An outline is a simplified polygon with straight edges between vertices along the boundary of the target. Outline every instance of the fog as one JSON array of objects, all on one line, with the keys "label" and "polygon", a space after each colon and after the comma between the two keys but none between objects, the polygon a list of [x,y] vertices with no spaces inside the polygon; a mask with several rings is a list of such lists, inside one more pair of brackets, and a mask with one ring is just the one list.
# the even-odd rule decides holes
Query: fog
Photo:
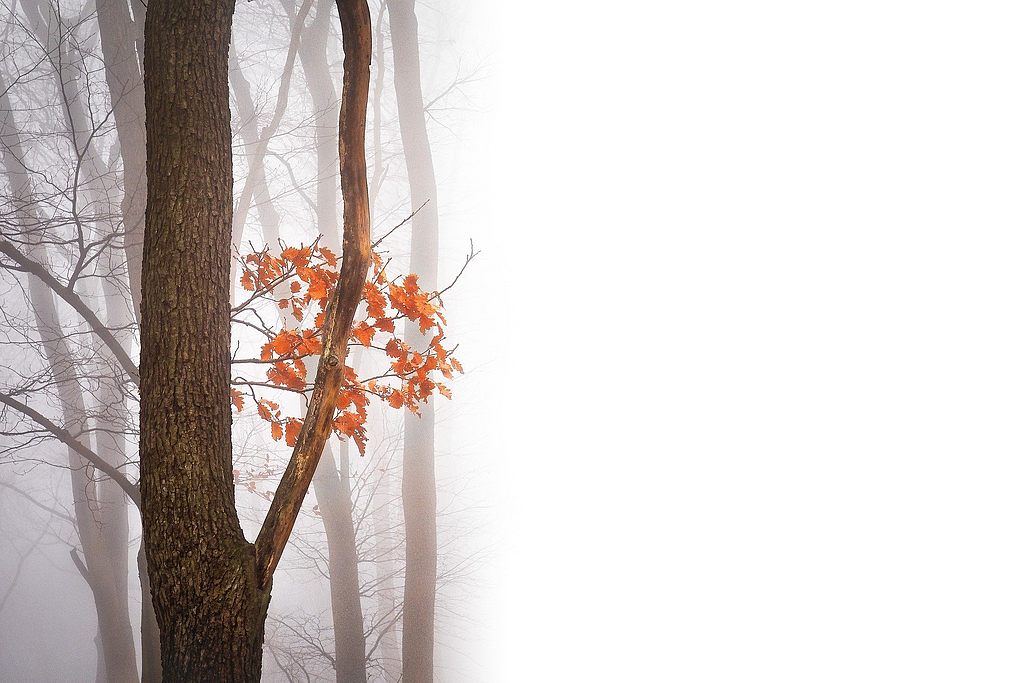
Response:
[{"label": "fog", "polygon": [[[69,450],[54,435],[63,428],[98,450],[116,406],[126,411],[116,425],[124,440],[117,453],[129,481],[138,478],[138,393],[72,304],[48,291],[60,328],[39,328],[31,276],[8,258],[3,264],[2,390],[37,410],[50,429],[9,405],[3,410],[0,511],[0,681],[121,680],[105,663],[94,595],[72,556],[85,561],[73,497],[73,472],[88,478],[86,509],[108,479],[88,463],[69,466]],[[443,681],[485,679],[483,653],[490,636],[494,546],[494,448],[486,428],[489,377],[496,355],[481,327],[494,285],[479,189],[482,132],[487,115],[493,48],[473,37],[479,17],[458,2],[417,3],[423,108],[438,187],[438,289],[453,285],[443,296],[450,338],[465,371],[451,382],[452,400],[436,396],[437,568],[434,670]],[[3,239],[35,254],[37,261],[114,331],[137,364],[139,340],[132,315],[122,327],[114,321],[115,310],[131,305],[131,276],[120,246],[132,241],[124,200],[133,192],[131,160],[119,139],[142,120],[126,120],[127,103],[141,86],[112,94],[111,61],[140,68],[131,31],[141,31],[141,14],[123,5],[126,33],[104,45],[94,3],[4,3],[2,72],[4,99]],[[230,69],[236,211],[242,215],[239,255],[262,249],[268,229],[285,245],[309,244],[318,237],[317,194],[323,177],[337,185],[337,100],[342,78],[341,36],[334,2],[239,2],[234,15]],[[344,458],[350,487],[366,647],[366,674],[370,680],[396,680],[401,670],[402,594],[404,536],[401,503],[402,414],[384,404],[369,406],[366,455],[336,438],[323,458]],[[311,490],[275,577],[266,631],[263,681],[335,680],[330,569],[320,504]],[[374,178],[372,239],[385,239],[378,249],[396,274],[409,272],[411,200],[397,111],[389,15],[379,3],[370,3],[375,42],[367,141],[368,172]],[[253,541],[290,452],[250,404],[234,416],[233,438],[237,509],[245,535]],[[142,667],[142,598],[135,562],[142,531],[137,509],[117,492],[128,541],[119,561],[137,664]],[[64,424],[64,367],[78,367],[85,422]],[[237,325],[232,344],[237,356],[259,355],[260,338]],[[39,341],[40,334],[66,340],[51,364]],[[318,166],[316,142],[323,137],[334,150],[333,166]],[[302,403],[286,394],[277,402],[301,416]],[[314,68],[318,52],[326,55],[327,82]],[[109,513],[93,510],[92,522],[105,531]],[[235,302],[248,295],[235,279]],[[106,405],[113,389],[123,403]],[[460,275],[472,248],[479,252]],[[318,111],[313,91],[327,103]]]},{"label": "fog", "polygon": [[[1004,1],[965,6],[904,1],[846,6],[817,3],[511,3],[422,1],[415,3],[425,123],[437,186],[437,266],[449,342],[465,371],[450,381],[451,400],[434,395],[438,557],[432,672],[436,681],[1020,681],[1023,465],[1022,206],[1021,9]],[[115,433],[126,440],[108,450],[132,484],[138,479],[138,389],[77,308],[49,288],[57,326],[39,323],[39,278],[4,251],[0,255],[0,392],[49,420],[48,427],[8,402],[0,417],[0,681],[117,681],[103,666],[97,601],[72,556],[86,556],[74,493],[76,471],[88,473],[88,503],[124,513],[124,591],[136,666],[143,671],[144,603],[135,560],[143,534],[137,510],[96,467],[81,468],[54,428],[64,426],[99,448]],[[0,238],[23,248],[88,305],[137,360],[129,203],[133,149],[123,147],[108,77],[95,6],[4,3],[2,159],[18,161],[0,170]],[[326,220],[320,193],[337,170],[318,166],[317,142],[336,146],[337,115],[313,101],[343,80],[341,39],[334,3],[252,0],[235,7],[230,64],[235,203],[248,204],[235,245],[243,256],[275,243],[310,245]],[[336,437],[323,457],[349,491],[367,681],[397,681],[401,675],[404,620],[403,413],[378,400],[368,406],[366,455]],[[274,579],[263,648],[263,681],[340,680],[324,502],[311,487]],[[410,272],[415,212],[397,99],[394,46],[388,9],[371,1],[374,46],[366,143],[373,229],[393,278]],[[290,451],[247,395],[232,419],[236,506],[247,539],[254,541]],[[237,360],[260,356],[263,339],[253,325],[235,324],[231,346]],[[68,361],[77,371],[84,415],[64,411]],[[372,347],[353,353],[364,378],[388,362]],[[77,86],[88,126],[68,128],[70,85]],[[255,327],[287,319],[271,301],[255,304]],[[80,236],[108,241],[76,272]],[[56,328],[67,345],[51,363],[44,343]],[[304,400],[282,392],[283,415],[302,415]],[[309,46],[326,56],[328,79],[317,81]],[[231,373],[244,384],[266,376],[254,363]],[[332,12],[329,32],[316,33],[319,8]],[[56,34],[38,27],[60,9]],[[235,276],[234,304],[250,295]]]}]

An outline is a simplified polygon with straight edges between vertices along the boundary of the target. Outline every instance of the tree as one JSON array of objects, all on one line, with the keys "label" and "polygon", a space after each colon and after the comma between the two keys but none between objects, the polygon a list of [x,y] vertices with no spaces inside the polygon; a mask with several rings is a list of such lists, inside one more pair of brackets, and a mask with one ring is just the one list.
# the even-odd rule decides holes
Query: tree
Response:
[{"label": "tree", "polygon": [[160,625],[163,672],[165,680],[257,681],[260,675],[263,634],[273,575],[333,423],[349,333],[370,261],[367,185],[363,146],[369,77],[370,19],[365,0],[338,0],[346,59],[338,140],[344,204],[344,237],[341,273],[324,318],[321,359],[310,404],[288,464],[255,545],[245,540],[235,511],[231,453],[230,374],[231,161],[228,101],[228,51],[233,4],[232,0],[153,0],[148,4],[145,39],[145,67],[148,162],[148,200],[142,281],[140,463],[143,525],[155,612]]},{"label": "tree", "polygon": [[[406,683],[430,683],[433,678],[435,596],[437,573],[437,506],[435,473],[434,412],[432,405],[426,405],[419,416],[406,415],[402,487],[403,505],[406,527],[406,564],[402,653],[403,679]],[[421,81],[415,0],[387,0],[395,65],[395,84],[401,134],[413,207],[422,207],[413,218],[410,270],[419,274],[424,287],[429,290],[436,287],[438,264],[438,229],[437,190],[432,157],[426,129]],[[414,326],[406,325],[406,340],[414,340],[422,333]]]}]

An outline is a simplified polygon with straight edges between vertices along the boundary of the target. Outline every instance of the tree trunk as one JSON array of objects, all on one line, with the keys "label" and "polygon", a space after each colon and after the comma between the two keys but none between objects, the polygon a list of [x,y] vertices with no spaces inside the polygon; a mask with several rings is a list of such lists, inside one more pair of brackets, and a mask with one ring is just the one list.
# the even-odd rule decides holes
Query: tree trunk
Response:
[{"label": "tree trunk", "polygon": [[148,3],[145,38],[145,86],[148,159],[148,200],[142,276],[140,458],[143,527],[155,615],[159,626],[164,681],[259,681],[261,672],[263,636],[271,585],[257,582],[254,546],[245,539],[235,511],[231,445],[229,323],[232,195],[232,170],[227,57],[234,0],[152,0]]},{"label": "tree trunk", "polygon": [[142,679],[144,683],[161,683],[162,677],[162,667],[160,653],[160,635],[153,604],[146,554],[145,544],[141,543],[137,556],[137,569],[140,582],[142,607],[141,614]]},{"label": "tree trunk", "polygon": [[[147,191],[146,160],[145,102],[142,70],[146,5],[139,0],[131,0],[131,13],[126,0],[97,0],[96,10],[102,48],[105,79],[112,96],[112,106],[122,164],[121,172],[123,192],[121,210],[125,233],[124,256],[129,279],[132,307],[136,322],[140,322],[142,258]],[[161,683],[159,640],[146,568],[144,542],[137,556],[142,602],[141,619],[142,679],[148,683]]]},{"label": "tree trunk", "polygon": [[347,451],[342,447],[340,455],[341,466],[340,473],[329,446],[319,465],[313,481],[314,490],[327,536],[330,585],[335,642],[336,677],[337,683],[363,683],[367,682],[365,647],[355,535],[352,516],[351,491]]},{"label": "tree trunk", "polygon": [[249,544],[242,534],[234,504],[230,427],[229,362],[232,222],[232,180],[228,94],[228,51],[233,0],[153,0],[148,4],[145,41],[146,103],[149,189],[142,279],[140,460],[143,526],[155,614],[160,627],[163,676],[168,681],[259,681],[262,643],[273,573],[282,554],[333,423],[346,346],[370,262],[370,254],[364,142],[370,54],[370,22],[365,0],[338,0],[346,55],[339,137],[345,216],[342,266],[321,333],[324,350],[304,422],[255,544]]},{"label": "tree trunk", "polygon": [[[280,215],[275,208],[267,182],[265,156],[256,155],[259,144],[259,121],[249,82],[242,71],[233,44],[229,54],[230,66],[229,81],[234,92],[239,119],[239,130],[248,160],[248,173],[253,175],[253,197],[266,244],[275,247],[280,236]],[[233,239],[241,239],[242,231],[248,207],[234,214]]]},{"label": "tree trunk", "polygon": [[[134,640],[128,611],[126,586],[116,572],[125,566],[117,561],[120,552],[126,549],[127,541],[122,497],[119,517],[116,506],[105,510],[95,495],[94,483],[91,478],[92,468],[76,451],[68,449],[68,464],[71,472],[73,508],[87,568],[85,573],[94,597],[104,671],[116,681],[138,681],[138,672],[135,659]],[[76,367],[62,330],[53,292],[37,277],[29,276],[28,291],[44,355],[57,386],[64,427],[75,434],[84,428],[85,401],[76,371]],[[17,218],[27,225],[44,225],[44,221],[30,208],[33,191],[29,175],[22,164],[24,152],[4,85],[0,82],[0,110],[5,118],[0,124],[5,134],[4,167],[16,196],[21,197]],[[37,262],[47,263],[45,246],[40,235],[40,242],[29,246],[29,256]],[[115,514],[108,520],[105,516],[109,511]]]},{"label": "tree trunk", "polygon": [[[435,456],[434,445],[434,409],[432,403],[422,406],[420,415],[405,414],[402,493],[406,530],[406,566],[402,639],[403,683],[428,683],[433,681],[434,622],[437,563]],[[387,0],[395,65],[395,82],[400,128],[413,209],[420,209],[413,218],[410,271],[418,274],[421,286],[426,292],[437,289],[438,218],[435,175],[426,127],[421,85],[415,0]],[[405,332],[407,342],[419,348],[425,347],[430,339],[419,333],[418,325],[406,323]]]},{"label": "tree trunk", "polygon": [[96,0],[96,10],[103,53],[104,73],[111,96],[112,108],[123,164],[124,191],[121,205],[125,236],[124,241],[134,313],[137,321],[140,312],[142,253],[145,220],[147,183],[146,142],[144,125],[145,109],[143,78],[137,45],[142,37],[142,29],[145,13],[142,3],[135,3],[136,17],[132,18],[127,0]]}]

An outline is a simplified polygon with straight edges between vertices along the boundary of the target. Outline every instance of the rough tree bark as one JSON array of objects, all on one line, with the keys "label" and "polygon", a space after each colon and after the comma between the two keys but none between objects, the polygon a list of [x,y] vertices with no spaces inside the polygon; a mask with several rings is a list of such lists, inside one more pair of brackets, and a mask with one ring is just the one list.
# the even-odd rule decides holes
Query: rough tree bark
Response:
[{"label": "rough tree bark", "polygon": [[346,56],[339,134],[345,224],[341,274],[322,331],[324,349],[302,430],[255,545],[245,541],[234,505],[231,456],[229,376],[229,320],[232,207],[228,64],[232,0],[151,0],[147,9],[145,57],[149,194],[143,272],[141,403],[141,477],[143,524],[155,610],[160,629],[164,680],[173,681],[259,681],[264,625],[273,576],[332,426],[350,328],[369,265],[369,231],[363,146],[370,60],[370,22],[365,0],[338,0]]},{"label": "rough tree bark", "polygon": [[[434,620],[437,565],[435,453],[434,444],[434,407],[429,404],[422,407],[420,416],[406,414],[404,431],[402,495],[406,529],[406,565],[402,638],[403,683],[428,683],[433,681]],[[412,238],[410,271],[419,274],[421,287],[426,291],[437,290],[438,221],[435,174],[426,128],[421,82],[415,0],[387,0],[395,67],[395,84],[400,128],[413,208],[422,207],[412,219]],[[417,325],[407,323],[405,329],[406,341],[422,349],[430,340],[419,332]]]},{"label": "rough tree bark", "polygon": [[264,623],[270,589],[257,581],[254,547],[244,538],[233,501],[229,378],[232,169],[227,59],[234,0],[153,0],[148,4],[145,34],[145,87],[148,160],[148,200],[142,274],[140,458],[143,527],[153,601],[160,634],[164,681],[252,681],[259,680]]}]

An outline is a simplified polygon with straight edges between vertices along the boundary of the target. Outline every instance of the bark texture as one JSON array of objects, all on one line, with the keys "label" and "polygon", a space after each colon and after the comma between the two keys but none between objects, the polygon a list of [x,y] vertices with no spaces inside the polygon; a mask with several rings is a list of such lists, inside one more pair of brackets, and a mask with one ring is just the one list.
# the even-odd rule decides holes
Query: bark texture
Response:
[{"label": "bark texture", "polygon": [[231,457],[229,374],[229,313],[232,230],[232,183],[228,97],[228,50],[233,2],[229,0],[151,0],[147,8],[145,56],[149,196],[143,269],[141,393],[141,481],[144,532],[155,613],[160,627],[163,676],[168,681],[259,681],[264,626],[272,579],[332,426],[350,328],[370,262],[369,227],[364,142],[370,54],[370,21],[365,0],[338,0],[346,58],[338,141],[345,208],[342,268],[322,332],[324,350],[303,427],[255,545],[244,540],[235,509]]},{"label": "bark texture", "polygon": [[145,38],[146,122],[148,157],[148,199],[142,275],[140,461],[143,527],[155,615],[159,626],[164,681],[256,681],[260,680],[264,624],[271,586],[257,579],[254,548],[243,536],[234,505],[229,378],[232,170],[227,57],[234,0],[152,0],[148,3]]},{"label": "bark texture", "polygon": [[[436,496],[434,432],[435,421],[433,403],[421,407],[420,416],[405,414],[402,494],[406,531],[406,565],[402,638],[403,682],[408,683],[431,683],[433,676],[435,598],[437,569]],[[418,274],[421,287],[428,292],[437,289],[438,220],[436,181],[426,125],[422,92],[415,0],[388,0],[395,69],[395,83],[400,129],[409,182],[412,208],[421,207],[412,219],[412,235],[410,271]],[[418,325],[406,323],[405,340],[421,349],[430,341],[419,332]]]}]

